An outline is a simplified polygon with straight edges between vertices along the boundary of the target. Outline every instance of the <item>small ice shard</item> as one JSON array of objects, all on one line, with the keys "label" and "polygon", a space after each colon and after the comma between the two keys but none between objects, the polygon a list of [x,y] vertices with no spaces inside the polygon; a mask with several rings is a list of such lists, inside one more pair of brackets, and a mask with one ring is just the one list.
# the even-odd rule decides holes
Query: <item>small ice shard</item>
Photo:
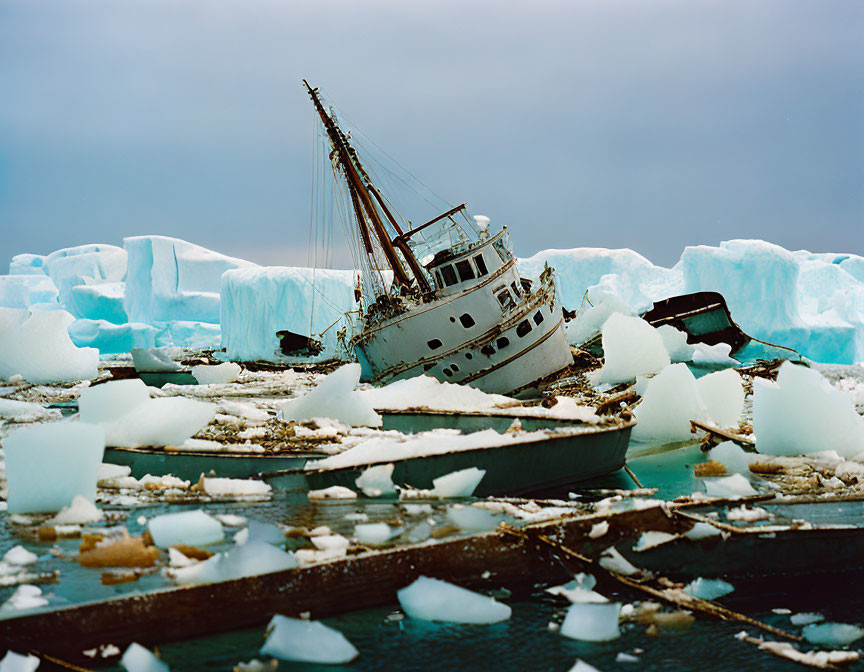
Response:
[{"label": "small ice shard", "polygon": [[636,552],[642,552],[666,543],[673,541],[678,538],[678,535],[668,533],[660,531],[649,531],[642,534],[632,550]]},{"label": "small ice shard", "polygon": [[262,662],[257,659],[253,659],[247,662],[240,661],[233,667],[233,672],[274,672],[278,667],[278,660],[272,659],[267,662]]},{"label": "small ice shard", "polygon": [[748,508],[747,506],[743,505],[739,507],[729,509],[726,513],[726,518],[731,521],[755,522],[761,520],[767,520],[772,516],[764,509],[757,507]]},{"label": "small ice shard", "polygon": [[696,522],[691,529],[684,533],[684,536],[692,540],[699,540],[710,537],[716,536],[721,534],[721,531],[716,527],[707,523]]},{"label": "small ice shard", "polygon": [[106,434],[106,445],[116,447],[176,446],[181,445],[208,424],[215,416],[215,405],[183,397],[164,397],[149,400],[145,403],[136,406],[119,418],[104,425]]},{"label": "small ice shard", "polygon": [[724,441],[709,451],[707,455],[709,459],[723,464],[729,474],[737,473],[750,475],[749,466],[752,462],[758,461],[758,454],[745,452],[741,447],[731,441]]},{"label": "small ice shard", "polygon": [[38,668],[40,664],[40,658],[31,654],[23,655],[15,652],[10,649],[0,662],[0,672],[35,672]]},{"label": "small ice shard", "polygon": [[134,366],[137,371],[152,372],[172,372],[181,371],[182,368],[173,358],[181,353],[180,348],[170,347],[152,348],[132,348],[130,352],[132,356]]},{"label": "small ice shard", "polygon": [[624,663],[634,663],[639,662],[640,659],[636,656],[625,652],[619,652],[615,658],[615,662]]},{"label": "small ice shard", "polygon": [[346,549],[350,544],[349,540],[345,537],[339,534],[329,534],[323,535],[310,536],[310,540],[316,549],[325,551],[341,549]]},{"label": "small ice shard", "polygon": [[78,401],[79,405],[80,421],[89,424],[106,424],[119,419],[137,407],[150,401],[150,396],[147,387],[139,377],[131,379],[111,381],[86,388],[82,391]]},{"label": "small ice shard", "polygon": [[577,659],[573,667],[568,672],[600,672],[598,669],[591,665],[580,659]]},{"label": "small ice shard", "polygon": [[19,586],[3,605],[0,607],[0,611],[25,610],[33,609],[48,605],[48,600],[42,597],[42,592],[39,587],[34,585],[25,584]]},{"label": "small ice shard", "polygon": [[707,411],[708,416],[720,427],[730,427],[737,428],[744,408],[745,394],[741,377],[734,369],[727,369],[706,375],[696,380],[696,386]]},{"label": "small ice shard", "polygon": [[357,650],[342,633],[320,622],[290,618],[277,614],[272,619],[267,627],[265,644],[260,650],[261,654],[272,656],[284,660],[325,664],[344,664],[353,660],[359,655]]},{"label": "small ice shard", "polygon": [[606,603],[602,604],[590,603],[575,603],[570,606],[560,630],[561,634],[572,639],[597,642],[614,640],[620,636],[618,625],[621,603]]},{"label": "small ice shard", "polygon": [[287,421],[303,422],[317,418],[330,418],[351,426],[360,426],[381,427],[382,419],[356,389],[360,376],[360,364],[353,363],[344,365],[327,376],[314,388],[303,397],[286,401],[281,407],[282,418]]},{"label": "small ice shard", "polygon": [[771,612],[780,615],[787,615],[792,613],[790,609],[786,608],[772,608]]},{"label": "small ice shard", "polygon": [[818,623],[824,621],[824,616],[818,613],[806,612],[798,613],[791,615],[790,620],[793,625],[808,625]]},{"label": "small ice shard", "polygon": [[310,490],[307,494],[308,499],[313,500],[338,499],[356,499],[358,494],[347,487],[336,485],[324,489],[318,490]]},{"label": "small ice shard", "polygon": [[690,582],[684,589],[684,592],[693,597],[704,600],[713,600],[728,594],[734,591],[734,587],[729,583],[719,579],[707,579],[700,577]]},{"label": "small ice shard", "polygon": [[83,524],[97,522],[102,518],[102,511],[90,501],[80,495],[76,495],[69,505],[60,510],[61,511],[48,521],[48,524],[55,525],[64,525]]},{"label": "small ice shard", "polygon": [[486,472],[475,467],[472,467],[443,475],[433,480],[433,487],[431,491],[432,496],[443,498],[460,498],[471,497],[484,476]]},{"label": "small ice shard", "polygon": [[358,542],[362,544],[374,546],[386,543],[393,535],[391,528],[385,523],[371,523],[369,524],[360,524],[355,526],[354,535]]},{"label": "small ice shard", "polygon": [[122,666],[129,672],[169,672],[169,666],[158,658],[150,651],[144,647],[136,643],[132,643],[125,651],[120,661]]},{"label": "small ice shard", "polygon": [[594,524],[589,532],[589,538],[595,539],[601,537],[607,533],[609,529],[609,525],[608,521],[602,521],[602,522]]},{"label": "small ice shard", "polygon": [[664,324],[656,328],[670,357],[671,362],[675,363],[680,362],[687,362],[692,360],[695,350],[693,346],[687,343],[687,334],[668,324]]},{"label": "small ice shard", "polygon": [[235,546],[228,551],[217,554],[202,562],[183,568],[179,568],[174,571],[174,578],[179,585],[196,585],[233,580],[245,577],[293,569],[299,565],[293,553],[283,551],[263,541],[249,540],[244,544]]},{"label": "small ice shard", "polygon": [[754,380],[753,427],[758,451],[763,454],[787,456],[804,455],[827,450],[834,450],[842,457],[850,459],[864,450],[864,419],[856,411],[850,394],[833,386],[816,370],[786,362],[779,369],[776,383],[759,377]]},{"label": "small ice shard", "polygon": [[653,327],[641,318],[614,313],[605,322],[602,329],[602,341],[605,358],[605,363],[597,375],[596,383],[607,383],[613,385],[633,381],[640,375],[659,372],[671,362],[662,338]]},{"label": "small ice shard", "polygon": [[100,427],[81,423],[59,422],[19,429],[3,439],[8,487],[8,513],[56,512],[71,502],[77,494],[93,502],[96,496],[97,474],[104,453],[105,433]]},{"label": "small ice shard", "polygon": [[703,419],[706,412],[693,375],[686,364],[679,363],[668,366],[646,382],[642,401],[633,411],[638,423],[632,433],[633,438],[641,441],[672,442],[692,440],[690,421]]},{"label": "small ice shard", "polygon": [[402,608],[409,617],[422,620],[446,622],[487,624],[500,622],[509,619],[511,615],[511,608],[507,605],[498,602],[494,599],[438,579],[421,576],[410,585],[396,592]]},{"label": "small ice shard", "polygon": [[708,496],[722,498],[738,498],[757,494],[757,492],[752,486],[749,480],[741,474],[736,473],[730,476],[718,478],[709,478],[703,479],[703,483]]},{"label": "small ice shard", "polygon": [[614,546],[610,546],[601,553],[599,561],[600,566],[610,571],[629,576],[641,572],[638,568],[633,565],[620,554]]},{"label": "small ice shard", "polygon": [[833,647],[849,645],[864,636],[864,630],[854,625],[842,623],[825,622],[827,623],[805,625],[802,631],[803,637],[809,642],[821,646],[828,646]]},{"label": "small ice shard", "polygon": [[203,481],[203,488],[205,493],[212,497],[265,496],[271,494],[272,488],[267,482],[259,480],[242,479],[232,478],[205,478]]},{"label": "small ice shard", "polygon": [[391,463],[389,464],[375,465],[365,469],[362,474],[354,481],[358,488],[368,497],[379,497],[383,495],[395,494],[396,490],[392,480],[392,474],[395,466]]},{"label": "small ice shard", "polygon": [[16,566],[25,566],[37,562],[38,556],[26,549],[21,545],[17,545],[8,551],[3,557],[3,563]]},{"label": "small ice shard", "polygon": [[39,384],[88,380],[96,378],[99,352],[96,348],[79,348],[75,346],[67,329],[76,320],[71,314],[63,310],[40,310],[16,309],[0,307],[0,379],[8,380],[17,375],[22,376],[27,382]]},{"label": "small ice shard", "polygon": [[156,546],[163,549],[179,544],[194,546],[201,546],[221,542],[224,537],[222,525],[218,520],[200,510],[166,514],[152,518],[148,521],[148,528]]},{"label": "small ice shard", "polygon": [[447,518],[449,522],[462,530],[475,532],[492,530],[497,528],[502,519],[498,516],[489,511],[472,506],[457,505],[448,506],[447,513]]},{"label": "small ice shard", "polygon": [[226,362],[216,365],[198,365],[192,367],[192,374],[199,385],[220,384],[225,384],[233,382],[237,380],[242,370],[239,364],[232,362]]},{"label": "small ice shard", "polygon": [[597,583],[593,576],[585,574],[578,574],[573,580],[565,584],[546,589],[546,592],[564,597],[572,603],[605,603],[609,601],[606,597],[592,590]]}]

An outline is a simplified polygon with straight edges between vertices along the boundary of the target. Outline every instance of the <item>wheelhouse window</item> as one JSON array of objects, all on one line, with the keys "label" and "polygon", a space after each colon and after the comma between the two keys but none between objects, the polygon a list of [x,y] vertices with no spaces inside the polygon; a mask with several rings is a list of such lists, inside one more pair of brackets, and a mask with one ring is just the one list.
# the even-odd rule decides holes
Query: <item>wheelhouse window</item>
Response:
[{"label": "wheelhouse window", "polygon": [[484,259],[482,254],[479,254],[473,257],[476,266],[479,278],[488,274],[488,270]]},{"label": "wheelhouse window", "polygon": [[458,272],[459,276],[462,281],[466,281],[474,279],[475,275],[472,267],[469,260],[463,260],[461,261],[457,261],[455,265]]},{"label": "wheelhouse window", "polygon": [[509,291],[505,288],[496,294],[496,297],[502,308],[511,308],[515,306],[515,302]]},{"label": "wheelhouse window", "polygon": [[521,292],[516,282],[511,282],[511,288],[516,297],[520,297],[521,296]]},{"label": "wheelhouse window", "polygon": [[475,322],[471,315],[467,313],[463,313],[459,318],[460,322],[464,328],[469,328],[475,325]]},{"label": "wheelhouse window", "polygon": [[446,286],[451,286],[457,284],[458,280],[455,272],[452,266],[448,265],[441,267],[441,275],[443,279]]},{"label": "wheelhouse window", "polygon": [[517,336],[522,337],[526,336],[532,329],[528,321],[529,320],[524,320],[517,326],[516,331]]},{"label": "wheelhouse window", "polygon": [[435,270],[434,274],[436,282],[439,288],[440,287],[444,287],[444,284],[439,270]]},{"label": "wheelhouse window", "polygon": [[493,243],[493,247],[501,259],[504,264],[508,263],[511,259],[511,255],[509,251],[503,238],[503,237],[497,240]]}]

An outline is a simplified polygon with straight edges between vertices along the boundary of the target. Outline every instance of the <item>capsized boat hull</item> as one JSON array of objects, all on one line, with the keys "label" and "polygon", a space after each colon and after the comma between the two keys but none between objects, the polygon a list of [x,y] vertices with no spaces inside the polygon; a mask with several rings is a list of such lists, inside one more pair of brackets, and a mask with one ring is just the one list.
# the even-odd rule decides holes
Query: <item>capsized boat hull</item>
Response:
[{"label": "capsized boat hull", "polygon": [[[394,469],[392,476],[394,483],[421,489],[432,489],[434,479],[452,472],[475,467],[486,471],[474,494],[479,497],[498,495],[521,495],[554,490],[617,471],[624,466],[627,448],[634,421],[622,425],[608,428],[587,428],[584,432],[541,440],[439,454],[393,461]],[[338,485],[356,490],[356,480],[369,464],[361,466],[322,470],[292,470],[283,473],[265,474],[264,478],[276,489],[295,489],[304,485],[312,491]]]}]

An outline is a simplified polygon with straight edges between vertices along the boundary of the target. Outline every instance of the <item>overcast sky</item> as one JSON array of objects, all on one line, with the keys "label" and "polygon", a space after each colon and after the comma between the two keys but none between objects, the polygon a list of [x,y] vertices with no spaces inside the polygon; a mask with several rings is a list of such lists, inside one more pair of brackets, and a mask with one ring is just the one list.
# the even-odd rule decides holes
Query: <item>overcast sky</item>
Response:
[{"label": "overcast sky", "polygon": [[517,254],[526,256],[547,247],[631,247],[658,263],[672,265],[686,244],[713,244],[735,237],[763,238],[794,249],[864,253],[864,1],[728,0],[470,2],[226,0],[0,0],[0,273],[12,255],[93,242],[122,243],[123,236],[153,233],[172,235],[263,264],[305,264],[312,178],[313,110],[299,80],[319,85],[366,134],[435,192],[511,228]]}]

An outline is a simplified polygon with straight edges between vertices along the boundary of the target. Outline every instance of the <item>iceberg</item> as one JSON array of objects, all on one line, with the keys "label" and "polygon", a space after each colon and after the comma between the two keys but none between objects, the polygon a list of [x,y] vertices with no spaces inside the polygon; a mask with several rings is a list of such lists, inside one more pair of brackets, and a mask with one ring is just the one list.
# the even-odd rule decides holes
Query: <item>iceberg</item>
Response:
[{"label": "iceberg", "polygon": [[179,544],[194,546],[201,546],[221,542],[224,537],[222,525],[218,520],[200,510],[166,514],[152,518],[148,522],[148,529],[156,546],[163,549]]},{"label": "iceberg", "polygon": [[103,282],[118,282],[123,280],[126,274],[127,256],[123,249],[113,245],[101,244],[90,244],[60,249],[48,255],[45,259],[48,274],[58,289],[60,302],[66,305],[67,309],[77,316],[84,317],[75,313],[75,305],[71,298],[72,289],[79,285]]},{"label": "iceberg", "polygon": [[621,603],[572,603],[561,626],[560,631],[563,636],[573,639],[596,642],[608,641],[619,638],[620,634],[618,625],[621,606]]},{"label": "iceberg", "polygon": [[47,264],[45,255],[40,255],[28,253],[14,255],[10,263],[9,272],[10,275],[47,275]]},{"label": "iceberg", "polygon": [[649,324],[640,318],[613,313],[605,323],[602,330],[602,340],[605,362],[596,379],[591,382],[606,383],[614,385],[635,380],[640,375],[659,372],[670,363],[670,358],[663,340],[658,332]]},{"label": "iceberg", "polygon": [[125,311],[124,304],[125,284],[121,282],[95,282],[87,284],[82,284],[72,287],[65,303],[69,312],[78,317],[120,325],[128,322],[128,317]]},{"label": "iceberg", "polygon": [[146,648],[136,643],[131,643],[121,658],[121,665],[125,668],[127,672],[170,672],[169,666],[158,658]]},{"label": "iceberg", "polygon": [[407,587],[397,591],[398,600],[405,613],[412,618],[430,621],[487,624],[500,622],[509,619],[511,615],[511,608],[491,598],[438,579],[421,576]]},{"label": "iceberg", "polygon": [[687,343],[687,334],[668,324],[665,324],[655,328],[658,334],[659,334],[670,358],[671,362],[687,362],[692,360],[696,351],[695,347]]},{"label": "iceberg", "polygon": [[129,321],[154,324],[158,322],[187,321],[220,324],[220,288],[222,273],[234,269],[256,267],[254,263],[226,256],[182,240],[165,236],[151,235],[124,238],[124,248],[128,256],[124,304]]},{"label": "iceberg", "polygon": [[566,334],[568,342],[573,345],[580,345],[586,342],[601,332],[603,326],[612,314],[617,313],[629,316],[635,316],[635,312],[625,303],[614,294],[603,290],[598,287],[585,293],[589,305],[581,305],[575,317],[566,324]]},{"label": "iceberg", "polygon": [[80,348],[97,348],[100,354],[110,354],[125,353],[137,348],[154,348],[160,332],[155,326],[137,323],[115,324],[105,320],[82,319],[74,320],[68,328],[69,335],[73,343]]},{"label": "iceberg", "polygon": [[633,411],[638,423],[632,433],[633,438],[641,441],[672,442],[689,440],[693,438],[690,421],[704,419],[706,411],[696,380],[685,364],[677,363],[668,366],[656,376],[647,380],[642,401]]},{"label": "iceberg", "polygon": [[776,382],[760,378],[754,379],[753,426],[758,451],[762,454],[787,456],[804,455],[832,449],[840,456],[849,459],[864,451],[864,420],[856,411],[849,393],[832,386],[818,371],[786,362],[779,369]]},{"label": "iceberg", "polygon": [[268,626],[266,641],[260,652],[283,660],[325,664],[342,664],[350,662],[359,655],[358,651],[342,633],[319,622],[289,618],[278,614],[273,617]]},{"label": "iceberg", "polygon": [[301,422],[319,418],[329,418],[350,426],[360,426],[381,427],[382,418],[356,389],[360,378],[360,365],[355,363],[342,366],[325,377],[303,397],[286,401],[280,408],[283,420]]},{"label": "iceberg", "polygon": [[354,299],[355,271],[283,267],[246,267],[226,272],[222,278],[220,294],[221,302],[222,345],[229,359],[237,361],[279,361],[283,359],[278,332],[287,331],[319,339],[324,347],[321,358],[332,357],[339,351],[338,331],[347,324],[346,314],[358,308]]},{"label": "iceberg", "polygon": [[105,444],[105,434],[101,427],[81,423],[59,422],[24,428],[11,433],[3,442],[8,486],[8,513],[21,513],[56,512],[69,505],[78,494],[93,503],[96,496],[97,473],[102,462]]},{"label": "iceberg", "polygon": [[79,418],[82,423],[94,424],[109,423],[119,419],[137,407],[150,401],[150,396],[147,387],[140,378],[112,381],[83,389],[78,401],[79,409]]},{"label": "iceberg", "polygon": [[47,304],[56,305],[57,309],[61,307],[57,300],[59,293],[53,282],[49,277],[42,275],[0,275],[0,307],[20,309],[26,309],[35,304]]},{"label": "iceberg", "polygon": [[63,310],[45,311],[36,311],[0,308],[0,379],[9,379],[18,373],[29,382],[38,384],[87,380],[97,377],[99,351],[91,348],[77,348],[72,341],[67,330],[74,320],[73,316]]},{"label": "iceberg", "polygon": [[737,428],[744,408],[745,394],[741,377],[735,370],[727,369],[703,376],[696,380],[696,387],[706,408],[707,414],[719,427],[726,427]]}]

